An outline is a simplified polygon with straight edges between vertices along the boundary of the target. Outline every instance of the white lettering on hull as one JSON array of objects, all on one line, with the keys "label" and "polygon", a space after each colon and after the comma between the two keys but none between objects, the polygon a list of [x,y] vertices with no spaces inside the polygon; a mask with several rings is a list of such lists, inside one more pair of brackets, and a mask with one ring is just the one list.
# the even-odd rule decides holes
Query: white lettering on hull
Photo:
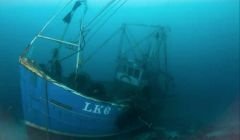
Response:
[{"label": "white lettering on hull", "polygon": [[109,106],[105,106],[92,103],[86,102],[85,103],[84,108],[81,110],[91,113],[98,114],[109,115],[111,111],[111,107]]}]

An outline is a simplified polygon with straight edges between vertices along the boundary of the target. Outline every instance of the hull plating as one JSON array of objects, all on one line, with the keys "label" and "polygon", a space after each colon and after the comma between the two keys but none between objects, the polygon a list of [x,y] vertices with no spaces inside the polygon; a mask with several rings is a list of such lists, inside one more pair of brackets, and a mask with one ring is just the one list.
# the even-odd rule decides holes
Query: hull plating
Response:
[{"label": "hull plating", "polygon": [[105,136],[117,134],[121,131],[118,127],[116,123],[120,114],[122,113],[123,106],[118,105],[111,103],[100,101],[80,94],[60,84],[53,81],[50,81],[36,73],[31,70],[22,64],[20,67],[21,80],[22,103],[24,114],[24,118],[28,125],[44,130],[55,133],[64,134],[74,136]]}]

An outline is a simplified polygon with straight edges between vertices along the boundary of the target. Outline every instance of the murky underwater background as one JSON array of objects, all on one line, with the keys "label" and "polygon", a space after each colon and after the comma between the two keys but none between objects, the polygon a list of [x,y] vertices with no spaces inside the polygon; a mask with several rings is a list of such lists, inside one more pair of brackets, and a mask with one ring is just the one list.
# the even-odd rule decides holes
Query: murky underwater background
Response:
[{"label": "murky underwater background", "polygon": [[[168,97],[161,103],[159,121],[159,126],[157,131],[158,139],[187,139],[191,140],[200,139],[228,139],[235,140],[239,139],[240,125],[240,109],[239,105],[240,97],[240,64],[239,19],[239,0],[129,0],[124,6],[109,22],[104,29],[107,33],[115,30],[122,22],[129,23],[141,23],[154,25],[159,24],[170,27],[170,31],[168,34],[168,51],[169,71],[173,78]],[[49,18],[67,0],[24,0],[20,1],[14,0],[1,0],[0,3],[0,96],[0,140],[18,140],[37,139],[38,135],[30,134],[25,128],[22,121],[20,93],[19,84],[18,57],[27,45]],[[152,135],[157,135],[150,132],[139,133],[133,136],[128,135],[120,136],[110,139],[146,139]],[[98,9],[105,4],[108,0],[89,0],[89,4],[93,11]]]}]

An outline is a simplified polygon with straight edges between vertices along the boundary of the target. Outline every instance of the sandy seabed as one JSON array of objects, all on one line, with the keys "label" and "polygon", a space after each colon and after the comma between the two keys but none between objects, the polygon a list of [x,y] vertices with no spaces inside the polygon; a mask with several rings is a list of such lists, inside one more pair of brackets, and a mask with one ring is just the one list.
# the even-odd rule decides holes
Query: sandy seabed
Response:
[{"label": "sandy seabed", "polygon": [[[161,125],[156,125],[152,128],[143,130],[136,132],[128,134],[111,137],[105,138],[77,138],[67,137],[56,135],[48,134],[39,130],[30,128],[25,126],[23,121],[17,117],[13,107],[6,107],[0,106],[0,140],[240,140],[240,103],[237,99],[227,110],[223,111],[223,115],[219,116],[214,120],[210,123],[203,127],[199,128],[187,128],[184,130],[176,124],[176,128],[168,128]],[[174,126],[174,122],[172,122]]]}]

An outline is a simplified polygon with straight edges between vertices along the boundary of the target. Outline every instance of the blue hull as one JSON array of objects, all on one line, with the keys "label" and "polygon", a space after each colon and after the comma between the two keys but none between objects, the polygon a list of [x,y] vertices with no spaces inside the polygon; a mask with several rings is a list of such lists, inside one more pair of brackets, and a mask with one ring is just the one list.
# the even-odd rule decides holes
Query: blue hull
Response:
[{"label": "blue hull", "polygon": [[73,136],[89,136],[93,137],[104,136],[108,136],[117,134],[121,132],[116,123],[119,117],[123,112],[124,106],[108,102],[100,101],[90,97],[85,96],[79,93],[44,76],[41,72],[37,71],[22,60],[20,59],[21,66],[20,67],[21,83],[22,103],[24,114],[24,118],[27,125],[47,131],[59,134]]}]

